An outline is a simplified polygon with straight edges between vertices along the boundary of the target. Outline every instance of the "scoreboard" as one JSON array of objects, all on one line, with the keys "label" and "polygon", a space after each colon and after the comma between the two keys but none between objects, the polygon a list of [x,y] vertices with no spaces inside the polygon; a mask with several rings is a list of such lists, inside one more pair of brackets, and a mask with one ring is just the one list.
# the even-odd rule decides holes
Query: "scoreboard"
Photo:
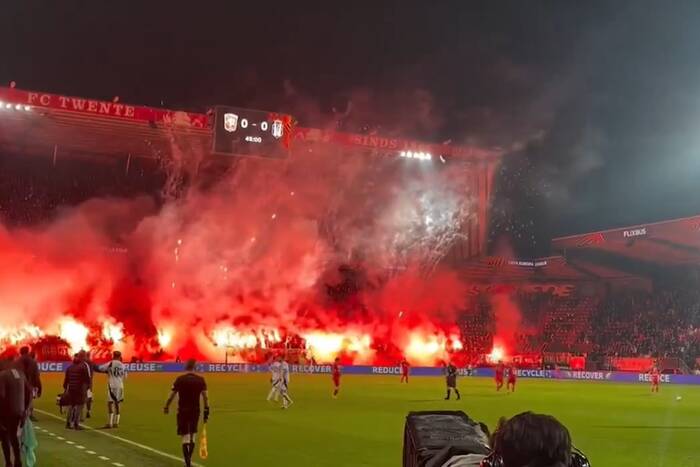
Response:
[{"label": "scoreboard", "polygon": [[284,114],[240,108],[219,106],[215,108],[215,116],[213,138],[213,152],[218,154],[282,159],[288,157],[292,139],[293,121],[292,117]]}]

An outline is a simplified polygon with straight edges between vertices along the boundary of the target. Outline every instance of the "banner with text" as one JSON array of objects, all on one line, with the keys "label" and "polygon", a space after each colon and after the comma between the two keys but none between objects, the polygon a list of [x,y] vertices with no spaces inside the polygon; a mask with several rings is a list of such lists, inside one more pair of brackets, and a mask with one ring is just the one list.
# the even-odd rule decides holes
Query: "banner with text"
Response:
[{"label": "banner with text", "polygon": [[[520,378],[624,382],[650,382],[650,375],[646,373],[559,370],[521,369],[516,371]],[[268,373],[268,366],[263,364],[232,363],[199,363],[196,370],[203,373]],[[128,372],[137,373],[175,373],[184,372],[184,363],[144,362],[142,363],[125,363]],[[401,368],[397,366],[370,366],[355,365],[341,367],[344,375],[401,375]],[[297,374],[331,374],[331,365],[290,365],[290,372]],[[661,382],[668,384],[700,384],[700,375],[679,375],[661,374]],[[410,376],[429,376],[436,377],[444,375],[442,367],[414,367],[410,369]],[[60,373],[65,371],[71,362],[40,362],[39,367],[42,372],[51,373]],[[476,368],[470,371],[466,369],[459,369],[460,376],[470,376],[494,378],[494,368]]]}]

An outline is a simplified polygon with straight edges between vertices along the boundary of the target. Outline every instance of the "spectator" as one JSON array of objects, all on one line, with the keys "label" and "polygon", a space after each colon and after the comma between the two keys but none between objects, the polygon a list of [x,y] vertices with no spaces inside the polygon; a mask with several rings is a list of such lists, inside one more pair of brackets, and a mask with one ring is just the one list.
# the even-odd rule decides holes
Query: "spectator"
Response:
[{"label": "spectator", "polygon": [[[493,452],[482,464],[487,466],[496,465],[502,465],[502,467],[569,467],[572,454],[572,444],[569,432],[561,423],[552,416],[537,414],[530,412],[524,412],[506,421],[502,421],[493,436],[492,444]],[[502,460],[502,464],[488,462],[497,458]]]},{"label": "spectator", "polygon": [[[42,387],[40,377],[40,371],[37,363],[34,357],[30,354],[29,347],[25,346],[20,349],[20,356],[16,363],[16,367],[23,373],[29,386],[32,395],[32,399],[41,397],[42,391]],[[33,404],[30,400],[29,416],[32,421],[36,421],[33,414]]]},{"label": "spectator", "polygon": [[73,362],[66,370],[63,386],[69,408],[66,421],[66,428],[69,429],[81,430],[80,423],[80,418],[83,406],[87,398],[87,393],[90,383],[90,373],[87,365],[85,364],[84,353],[79,353],[74,358]]},{"label": "spectator", "polygon": [[0,433],[3,453],[6,466],[22,467],[19,437],[19,429],[23,424],[27,414],[31,400],[31,389],[22,372],[12,366],[12,360],[4,360],[0,366],[0,411]]}]

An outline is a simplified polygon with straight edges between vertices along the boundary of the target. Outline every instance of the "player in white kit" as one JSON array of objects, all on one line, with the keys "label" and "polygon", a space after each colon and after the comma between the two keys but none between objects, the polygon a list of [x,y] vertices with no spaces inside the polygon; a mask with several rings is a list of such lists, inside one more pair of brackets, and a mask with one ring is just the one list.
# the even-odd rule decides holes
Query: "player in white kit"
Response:
[{"label": "player in white kit", "polygon": [[273,401],[278,402],[280,393],[279,389],[279,385],[281,384],[281,356],[279,359],[274,361],[269,365],[269,369],[271,374],[271,388],[269,392],[267,397],[267,401],[275,400]]},{"label": "player in white kit", "polygon": [[280,356],[280,379],[279,390],[281,397],[282,395],[283,408],[287,409],[293,402],[288,393],[290,376],[289,366],[287,362]]},{"label": "player in white kit", "polygon": [[98,367],[98,371],[108,374],[108,403],[109,421],[105,428],[116,428],[119,424],[121,415],[120,406],[124,399],[124,380],[127,375],[126,368],[122,361],[121,352],[115,351],[113,354],[113,360]]}]

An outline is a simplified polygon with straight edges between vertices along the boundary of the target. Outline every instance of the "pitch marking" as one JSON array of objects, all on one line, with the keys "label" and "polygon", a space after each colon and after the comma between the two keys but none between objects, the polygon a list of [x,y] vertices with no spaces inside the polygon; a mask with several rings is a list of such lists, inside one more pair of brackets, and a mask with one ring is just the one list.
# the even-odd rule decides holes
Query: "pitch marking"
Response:
[{"label": "pitch marking", "polygon": [[[84,424],[80,425],[93,432],[122,442],[152,453],[177,461],[179,463],[183,463],[181,458],[142,444],[133,441],[128,439],[105,432],[104,431],[96,430],[94,428]],[[46,411],[34,408],[34,410],[58,420],[64,421],[64,419]],[[200,464],[192,462],[193,467],[205,467]]]}]

